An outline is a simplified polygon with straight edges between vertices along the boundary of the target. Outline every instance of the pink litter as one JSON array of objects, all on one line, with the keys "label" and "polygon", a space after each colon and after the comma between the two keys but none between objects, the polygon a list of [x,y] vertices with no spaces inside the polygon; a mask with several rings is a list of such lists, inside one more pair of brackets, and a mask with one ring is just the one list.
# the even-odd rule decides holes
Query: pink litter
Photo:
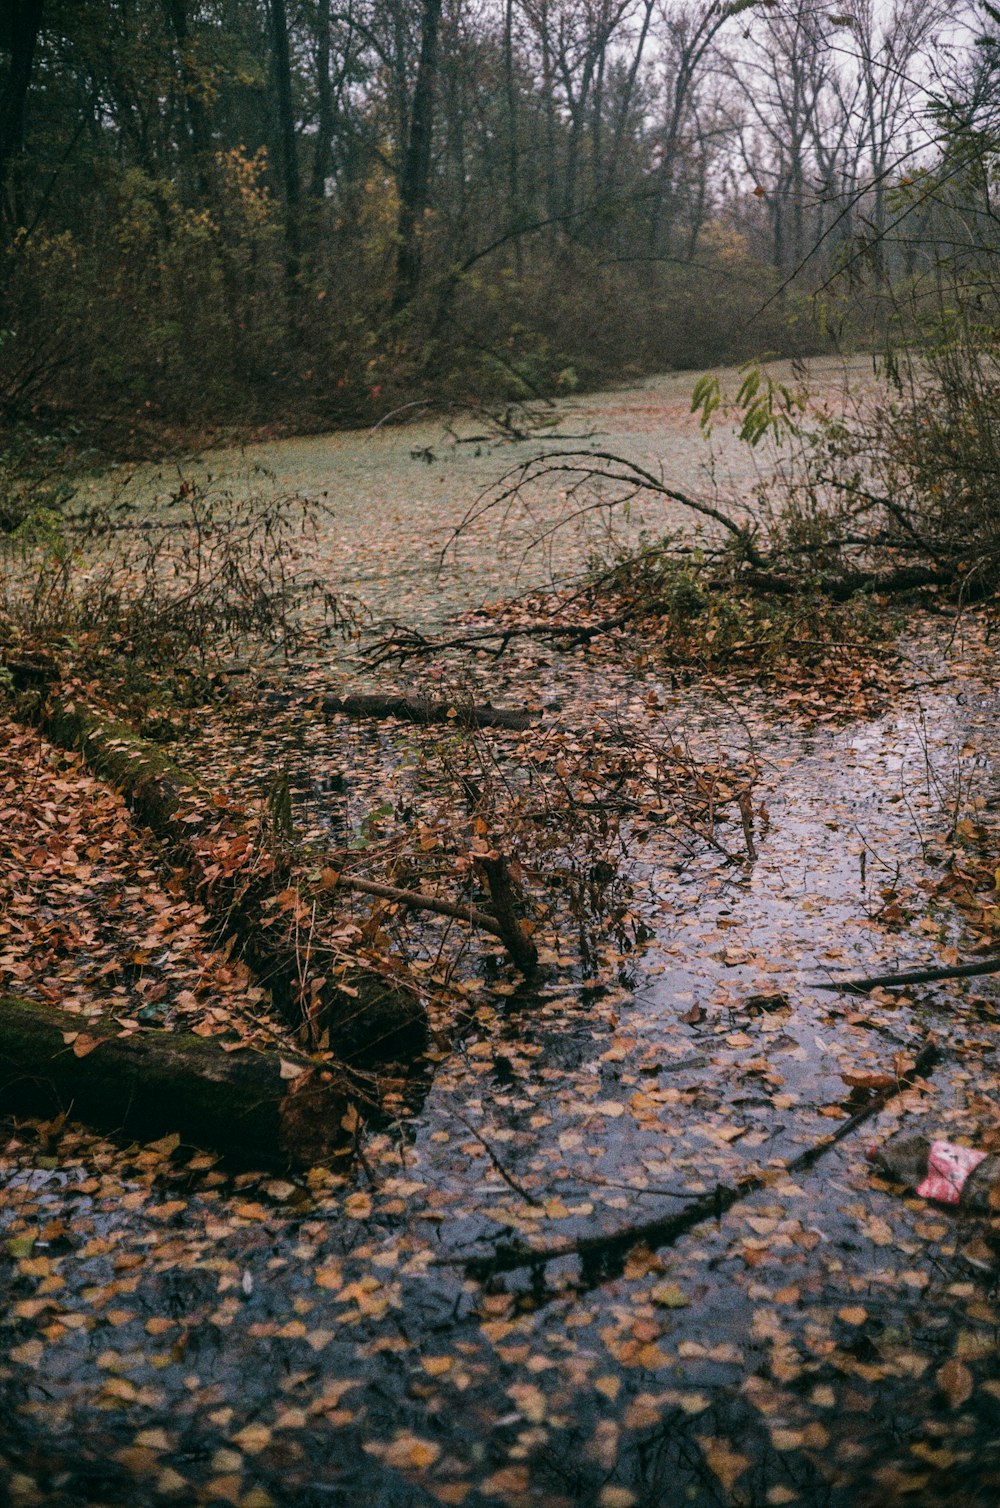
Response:
[{"label": "pink litter", "polygon": [[881,1145],[870,1147],[868,1158],[891,1177],[913,1189],[918,1196],[943,1204],[990,1212],[1000,1207],[1000,1157],[942,1139],[931,1139],[899,1132]]}]

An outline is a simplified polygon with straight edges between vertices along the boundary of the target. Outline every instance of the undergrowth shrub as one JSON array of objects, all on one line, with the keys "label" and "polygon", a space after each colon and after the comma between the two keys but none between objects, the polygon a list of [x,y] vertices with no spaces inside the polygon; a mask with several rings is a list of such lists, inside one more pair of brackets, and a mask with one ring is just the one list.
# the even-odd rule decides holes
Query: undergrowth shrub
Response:
[{"label": "undergrowth shrub", "polygon": [[242,475],[194,480],[182,475],[168,492],[159,494],[129,475],[116,487],[105,480],[99,493],[62,480],[58,507],[33,503],[12,532],[0,537],[0,615],[10,636],[34,645],[56,644],[107,674],[132,677],[200,667],[234,655],[253,656],[273,650],[292,654],[309,635],[339,631],[350,618],[343,604],[307,565],[308,546],[327,509],[321,501],[281,492],[268,471],[255,466]]}]

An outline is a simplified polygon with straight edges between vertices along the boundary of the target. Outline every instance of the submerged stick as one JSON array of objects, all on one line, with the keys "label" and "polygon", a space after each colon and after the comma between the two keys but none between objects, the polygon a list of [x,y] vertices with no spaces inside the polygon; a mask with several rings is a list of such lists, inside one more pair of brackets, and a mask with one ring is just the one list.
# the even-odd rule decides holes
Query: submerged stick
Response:
[{"label": "submerged stick", "polygon": [[409,909],[426,911],[464,921],[495,936],[503,942],[504,938],[503,930],[496,918],[469,903],[454,902],[448,899],[398,887],[389,884],[341,874],[336,884],[352,891],[387,900]]},{"label": "submerged stick", "polygon": [[817,982],[814,987],[820,990],[865,993],[876,988],[900,987],[910,984],[929,983],[952,979],[982,976],[1000,972],[1000,956],[992,956],[977,963],[951,966],[930,967],[854,979]]},{"label": "submerged stick", "polygon": [[[514,1244],[501,1244],[488,1256],[441,1259],[436,1265],[463,1267],[469,1276],[482,1279],[497,1273],[527,1268],[540,1268],[556,1260],[575,1258],[602,1266],[621,1258],[642,1241],[657,1249],[669,1245],[707,1219],[719,1218],[738,1202],[767,1186],[771,1179],[763,1173],[751,1173],[734,1185],[718,1184],[713,1191],[697,1197],[677,1212],[605,1233],[595,1233],[550,1246],[533,1248]],[[784,1165],[785,1173],[795,1173],[811,1166],[824,1154],[884,1108],[897,1095],[931,1070],[939,1052],[932,1038],[919,1050],[912,1068],[829,1135],[804,1150]]]}]

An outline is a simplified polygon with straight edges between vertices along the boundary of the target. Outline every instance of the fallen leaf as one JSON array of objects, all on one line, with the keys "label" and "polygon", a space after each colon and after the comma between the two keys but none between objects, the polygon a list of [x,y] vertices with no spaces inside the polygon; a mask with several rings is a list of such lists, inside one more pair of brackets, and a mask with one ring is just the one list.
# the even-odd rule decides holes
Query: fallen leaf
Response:
[{"label": "fallen leaf", "polygon": [[953,1358],[942,1365],[936,1374],[936,1381],[939,1388],[946,1397],[951,1408],[958,1408],[971,1397],[974,1385],[971,1370],[962,1362]]},{"label": "fallen leaf", "polygon": [[699,1436],[697,1441],[711,1470],[721,1483],[725,1492],[730,1494],[736,1482],[750,1464],[749,1458],[734,1450],[727,1441],[711,1437]]}]

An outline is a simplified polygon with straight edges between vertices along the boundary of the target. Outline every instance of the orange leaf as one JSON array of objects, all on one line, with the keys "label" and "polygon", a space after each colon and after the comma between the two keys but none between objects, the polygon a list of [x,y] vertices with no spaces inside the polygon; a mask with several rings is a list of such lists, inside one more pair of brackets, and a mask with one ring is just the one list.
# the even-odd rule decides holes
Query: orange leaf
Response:
[{"label": "orange leaf", "polygon": [[973,1390],[973,1377],[968,1367],[960,1361],[951,1359],[940,1367],[936,1375],[937,1385],[946,1397],[951,1408],[958,1408],[971,1397]]}]

